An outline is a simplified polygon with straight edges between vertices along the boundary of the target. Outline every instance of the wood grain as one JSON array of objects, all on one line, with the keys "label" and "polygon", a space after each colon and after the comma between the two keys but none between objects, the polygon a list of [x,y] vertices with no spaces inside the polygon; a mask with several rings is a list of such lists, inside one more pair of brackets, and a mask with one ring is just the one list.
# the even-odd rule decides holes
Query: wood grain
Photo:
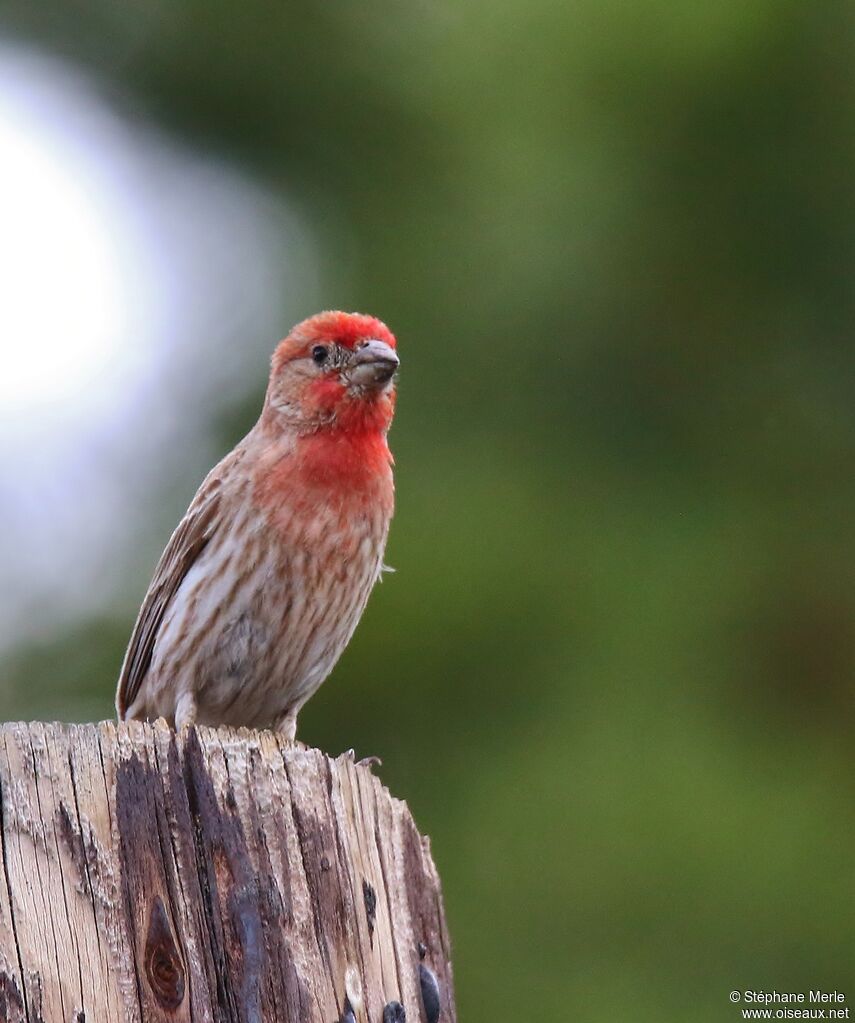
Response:
[{"label": "wood grain", "polygon": [[[75,1023],[153,1021],[373,1023],[455,1023],[449,944],[438,877],[426,838],[420,837],[405,803],[393,798],[367,767],[284,742],[272,732],[195,728],[176,736],[165,724],[79,725],[9,724],[0,726],[0,1019],[15,1023]],[[436,979],[438,1003],[429,989]]]}]

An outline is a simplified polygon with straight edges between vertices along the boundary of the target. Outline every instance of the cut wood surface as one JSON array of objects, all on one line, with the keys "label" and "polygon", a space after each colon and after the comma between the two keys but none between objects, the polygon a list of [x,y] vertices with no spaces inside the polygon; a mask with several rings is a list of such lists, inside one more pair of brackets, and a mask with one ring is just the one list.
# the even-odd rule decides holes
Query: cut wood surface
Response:
[{"label": "cut wood surface", "polygon": [[284,742],[275,733],[195,727],[177,735],[163,724],[80,725],[10,724],[0,726],[0,797],[2,852],[0,887],[0,1019],[16,1023],[112,1023],[116,1021],[317,1021],[321,1023],[455,1023],[450,955],[438,878],[426,839],[419,836],[406,805],[391,796],[369,768]]}]

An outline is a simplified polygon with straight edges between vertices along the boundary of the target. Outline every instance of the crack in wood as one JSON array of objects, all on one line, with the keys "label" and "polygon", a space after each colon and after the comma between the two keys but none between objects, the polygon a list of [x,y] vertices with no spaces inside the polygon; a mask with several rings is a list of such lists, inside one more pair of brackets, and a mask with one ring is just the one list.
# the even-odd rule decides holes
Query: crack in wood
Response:
[{"label": "crack in wood", "polygon": [[[0,1005],[3,1009],[3,1019],[11,1019],[10,1006],[18,1009],[22,1019],[30,1020],[27,1005],[25,976],[15,917],[14,899],[8,863],[5,788],[4,779],[0,776],[0,853],[7,897],[11,930],[21,987],[7,969],[0,970]],[[3,950],[7,956],[9,950]]]}]

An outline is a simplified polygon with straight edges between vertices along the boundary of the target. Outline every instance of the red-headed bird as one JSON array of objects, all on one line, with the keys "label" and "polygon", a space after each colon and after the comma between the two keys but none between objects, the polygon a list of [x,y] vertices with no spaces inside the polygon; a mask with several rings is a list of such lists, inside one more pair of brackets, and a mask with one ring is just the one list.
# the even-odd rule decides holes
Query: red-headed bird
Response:
[{"label": "red-headed bird", "polygon": [[359,314],[326,311],[298,324],[274,351],[266,397],[259,420],[244,439],[207,475],[160,559],[142,605],[121,670],[116,703],[120,720],[165,718],[177,728],[193,722],[275,728],[293,741],[298,711],[330,673],[354,631],[380,572],[394,501],[392,459],[386,439],[395,406],[394,377],[399,363],[394,336],[380,320]]}]

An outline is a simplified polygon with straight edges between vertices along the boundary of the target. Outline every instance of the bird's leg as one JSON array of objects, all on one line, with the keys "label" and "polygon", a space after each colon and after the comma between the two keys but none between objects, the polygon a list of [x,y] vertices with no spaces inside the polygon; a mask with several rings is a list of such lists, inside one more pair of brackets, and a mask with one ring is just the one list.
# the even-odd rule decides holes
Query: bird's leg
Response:
[{"label": "bird's leg", "polygon": [[179,698],[177,702],[175,714],[175,730],[179,731],[194,724],[196,719],[197,711],[197,706],[195,696],[190,692],[184,692]]},{"label": "bird's leg", "polygon": [[275,721],[274,730],[282,736],[289,743],[294,743],[296,735],[297,709],[291,708]]}]

